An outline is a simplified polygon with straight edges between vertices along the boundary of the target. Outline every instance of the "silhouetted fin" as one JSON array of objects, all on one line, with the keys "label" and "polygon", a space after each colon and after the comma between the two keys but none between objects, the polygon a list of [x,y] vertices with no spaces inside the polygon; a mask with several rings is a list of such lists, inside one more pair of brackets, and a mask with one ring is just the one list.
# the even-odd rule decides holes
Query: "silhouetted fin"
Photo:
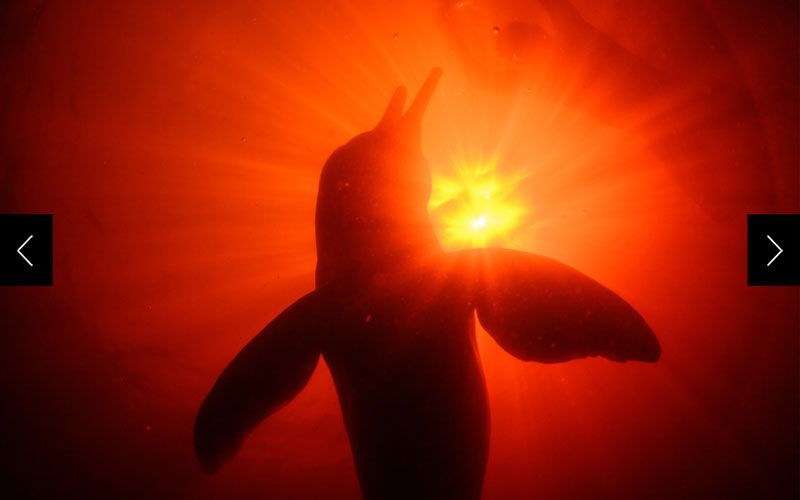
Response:
[{"label": "silhouetted fin", "polygon": [[504,349],[519,359],[549,363],[600,355],[615,361],[635,360],[653,362],[660,358],[659,342],[643,318],[623,299],[602,285],[581,273],[552,259],[528,253],[504,249],[476,249],[460,252],[455,255],[457,270],[471,276],[473,285],[472,297],[481,324]]},{"label": "silhouetted fin", "polygon": [[247,434],[265,418],[292,400],[306,384],[314,371],[320,354],[318,334],[326,319],[326,308],[320,290],[304,296],[280,314],[243,348],[222,373],[199,409],[194,432],[194,447],[199,461],[206,471],[213,472],[223,463],[235,455]]}]

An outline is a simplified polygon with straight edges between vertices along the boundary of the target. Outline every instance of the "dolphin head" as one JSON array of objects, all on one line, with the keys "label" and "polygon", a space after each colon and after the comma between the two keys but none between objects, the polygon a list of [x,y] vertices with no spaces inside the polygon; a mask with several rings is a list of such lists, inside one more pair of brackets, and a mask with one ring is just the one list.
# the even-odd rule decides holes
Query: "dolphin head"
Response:
[{"label": "dolphin head", "polygon": [[427,212],[427,205],[431,189],[431,175],[421,147],[421,124],[424,112],[442,73],[439,68],[434,68],[407,111],[403,113],[407,92],[403,86],[395,91],[381,120],[374,129],[357,136],[336,150],[323,167],[319,185],[316,211],[317,283],[318,287],[355,268],[370,269],[441,250]]}]

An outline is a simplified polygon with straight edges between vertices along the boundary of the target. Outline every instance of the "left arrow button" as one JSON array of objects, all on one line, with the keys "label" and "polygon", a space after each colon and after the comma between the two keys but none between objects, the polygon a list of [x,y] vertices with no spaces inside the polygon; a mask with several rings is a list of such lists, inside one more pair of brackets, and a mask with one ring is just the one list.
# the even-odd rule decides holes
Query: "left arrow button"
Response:
[{"label": "left arrow button", "polygon": [[23,247],[33,238],[33,235],[30,235],[22,244],[17,250],[17,253],[27,262],[29,266],[33,267],[33,265],[30,261],[22,252]]},{"label": "left arrow button", "polygon": [[0,287],[7,286],[51,286],[53,282],[53,214],[0,214]]}]

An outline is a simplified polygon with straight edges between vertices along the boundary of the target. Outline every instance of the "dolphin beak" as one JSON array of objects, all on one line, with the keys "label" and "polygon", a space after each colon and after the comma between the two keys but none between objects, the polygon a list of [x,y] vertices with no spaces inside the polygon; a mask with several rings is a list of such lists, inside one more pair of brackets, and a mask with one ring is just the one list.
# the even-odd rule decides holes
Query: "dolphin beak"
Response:
[{"label": "dolphin beak", "polygon": [[381,119],[376,128],[386,127],[398,121],[402,118],[403,109],[404,109],[407,92],[406,87],[400,86],[395,91]]},{"label": "dolphin beak", "polygon": [[404,116],[403,111],[407,95],[407,89],[403,86],[398,87],[393,94],[381,119],[375,128],[376,129],[386,128],[395,124],[403,124],[404,127],[415,135],[421,134],[421,125],[425,111],[430,100],[442,75],[442,69],[436,66],[430,73]]},{"label": "dolphin beak", "polygon": [[412,130],[421,131],[421,122],[428,104],[443,73],[441,68],[435,67],[428,76],[403,118],[405,122]]}]

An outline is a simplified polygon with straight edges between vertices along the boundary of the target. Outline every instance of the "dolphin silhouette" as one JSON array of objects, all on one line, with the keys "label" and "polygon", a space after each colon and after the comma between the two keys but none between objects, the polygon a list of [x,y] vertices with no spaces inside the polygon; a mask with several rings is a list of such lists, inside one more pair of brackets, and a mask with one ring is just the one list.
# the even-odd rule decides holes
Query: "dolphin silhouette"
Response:
[{"label": "dolphin silhouette", "polygon": [[194,434],[195,452],[202,467],[211,473],[236,453],[247,434],[264,419],[292,400],[310,379],[320,355],[325,357],[335,384],[364,499],[480,499],[489,447],[489,412],[485,382],[476,346],[474,314],[497,343],[518,359],[549,363],[599,355],[615,361],[658,361],[660,343],[642,317],[618,295],[578,271],[546,257],[499,248],[475,249],[446,254],[437,240],[426,209],[432,181],[421,147],[421,121],[442,72],[436,67],[405,114],[406,89],[398,87],[377,127],[348,141],[331,155],[321,173],[316,212],[317,265],[315,290],[288,307],[247,344],[222,373],[199,409]]}]

